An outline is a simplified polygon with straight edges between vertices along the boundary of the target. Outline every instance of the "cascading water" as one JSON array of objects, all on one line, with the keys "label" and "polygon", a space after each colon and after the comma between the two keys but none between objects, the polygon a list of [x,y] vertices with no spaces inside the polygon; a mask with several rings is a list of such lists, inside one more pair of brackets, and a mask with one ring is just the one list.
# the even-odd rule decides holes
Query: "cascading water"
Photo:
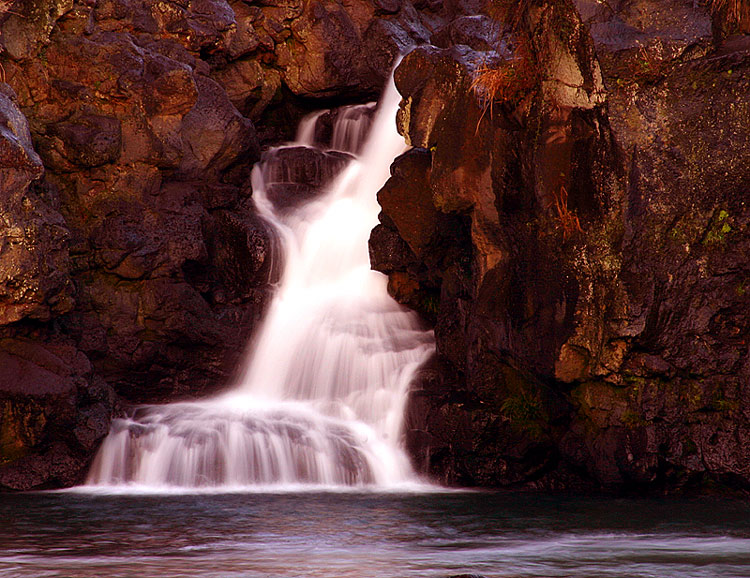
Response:
[{"label": "cascading water", "polygon": [[[301,124],[296,144],[269,151],[252,172],[253,197],[260,213],[277,228],[284,254],[284,269],[274,299],[250,355],[250,361],[241,381],[231,392],[209,401],[140,407],[130,419],[116,419],[93,464],[86,484],[96,486],[138,485],[163,487],[394,486],[415,479],[408,460],[398,444],[407,389],[416,370],[434,350],[433,334],[422,329],[415,315],[398,306],[387,294],[385,276],[370,270],[367,246],[370,231],[377,223],[376,193],[388,179],[391,160],[405,148],[393,125],[399,98],[391,80],[373,119],[373,106],[350,107],[337,113],[329,141],[338,152],[315,150],[321,168],[345,165],[339,175],[317,196],[298,194],[286,199],[283,192],[300,192],[286,157],[317,145],[321,112]],[[310,171],[309,164],[296,170]]]}]

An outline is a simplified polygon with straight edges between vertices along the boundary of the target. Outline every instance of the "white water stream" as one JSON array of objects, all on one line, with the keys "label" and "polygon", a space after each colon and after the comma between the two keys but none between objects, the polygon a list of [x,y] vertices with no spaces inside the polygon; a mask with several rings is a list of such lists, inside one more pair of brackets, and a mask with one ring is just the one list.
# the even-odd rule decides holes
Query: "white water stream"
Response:
[{"label": "white water stream", "polygon": [[[388,178],[391,161],[406,147],[394,123],[399,97],[391,80],[370,126],[371,107],[352,107],[338,113],[330,147],[357,155],[318,197],[301,205],[276,209],[268,190],[293,182],[293,171],[279,162],[284,147],[268,152],[252,172],[253,197],[260,213],[276,227],[284,251],[284,271],[266,318],[256,337],[242,381],[229,393],[207,401],[140,407],[131,418],[116,420],[96,457],[87,480],[87,486],[181,488],[368,486],[387,488],[415,481],[415,476],[399,443],[407,389],[416,371],[434,349],[433,335],[422,329],[415,314],[400,307],[387,294],[385,276],[370,270],[367,240],[380,212],[375,195]],[[313,146],[319,112],[301,125],[296,146]]]}]

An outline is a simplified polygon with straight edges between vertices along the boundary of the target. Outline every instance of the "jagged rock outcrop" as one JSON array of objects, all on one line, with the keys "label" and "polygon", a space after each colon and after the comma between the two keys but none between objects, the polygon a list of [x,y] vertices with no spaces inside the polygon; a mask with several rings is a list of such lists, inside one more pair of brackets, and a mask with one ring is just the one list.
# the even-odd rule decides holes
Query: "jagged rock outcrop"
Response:
[{"label": "jagged rock outcrop", "polygon": [[69,274],[69,259],[67,241],[70,234],[63,218],[56,210],[42,199],[38,190],[32,189],[32,184],[42,176],[44,169],[41,161],[33,147],[27,121],[17,106],[15,94],[7,84],[1,84],[0,89],[0,195],[0,222],[3,232],[0,242],[0,326],[27,318],[48,321],[53,315],[67,313],[72,307],[72,284]]},{"label": "jagged rock outcrop", "polygon": [[[395,161],[392,178],[378,195],[384,212],[370,242],[374,266],[389,274],[391,293],[435,321],[438,356],[411,397],[407,440],[419,466],[453,483],[561,487],[676,489],[716,482],[747,488],[750,484],[746,441],[749,415],[745,409],[750,372],[746,279],[750,273],[748,237],[748,49],[747,37],[733,37],[716,46],[706,9],[688,2],[631,1],[604,5],[578,2],[595,42],[570,1],[532,2],[513,33],[500,33],[494,54],[484,46],[415,49],[400,66],[395,77],[405,100],[400,119],[402,132],[417,148]],[[489,62],[524,83],[523,65],[533,66],[535,77],[520,94],[501,81],[491,109],[482,108],[482,65]]]},{"label": "jagged rock outcrop", "polygon": [[[641,56],[648,63],[623,80],[622,73],[606,77],[610,87],[610,124],[623,156],[622,165],[627,176],[620,278],[626,291],[626,312],[623,339],[622,363],[615,375],[593,381],[585,371],[576,378],[584,383],[574,390],[581,409],[565,447],[579,443],[585,430],[587,453],[598,456],[586,466],[601,480],[675,486],[716,480],[746,489],[750,480],[750,459],[745,448],[750,415],[745,408],[750,377],[748,298],[743,289],[750,274],[750,245],[748,241],[750,185],[748,116],[749,98],[750,37],[737,35],[711,47],[708,15],[696,7],[689,16],[696,29],[684,48],[657,59]],[[677,3],[670,8],[677,16],[691,6]],[[723,16],[714,14],[714,40],[718,20]],[[606,419],[599,408],[608,408]]]},{"label": "jagged rock outcrop", "polygon": [[[87,464],[90,453],[107,432],[115,401],[111,387],[93,373],[90,362],[71,340],[39,329],[37,325],[65,315],[73,309],[75,296],[68,251],[69,230],[64,219],[38,182],[45,170],[32,145],[28,124],[15,102],[15,95],[9,85],[1,84],[0,89],[0,228],[0,384],[0,488],[22,489],[68,485],[78,480]],[[13,325],[27,321],[37,327],[31,336],[11,338]]]},{"label": "jagged rock outcrop", "polygon": [[296,0],[250,3],[237,0],[229,2],[236,15],[237,28],[226,50],[214,50],[208,59],[214,68],[214,77],[225,87],[230,98],[238,109],[261,125],[263,137],[268,140],[288,139],[302,114],[310,109],[309,100],[333,99],[372,100],[380,93],[396,56],[406,52],[414,45],[428,41],[433,30],[443,24],[446,11],[440,2],[413,2],[409,0],[382,1]]}]

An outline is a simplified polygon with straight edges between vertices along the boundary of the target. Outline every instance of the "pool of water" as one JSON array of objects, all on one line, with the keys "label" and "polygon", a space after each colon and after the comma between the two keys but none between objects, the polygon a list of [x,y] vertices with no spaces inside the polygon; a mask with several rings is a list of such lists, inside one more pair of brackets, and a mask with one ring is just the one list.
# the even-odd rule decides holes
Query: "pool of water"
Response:
[{"label": "pool of water", "polygon": [[0,495],[0,578],[50,577],[153,577],[166,578],[189,577],[246,578],[266,577],[377,578],[445,577],[463,573],[482,574],[488,578],[535,577],[750,577],[750,504],[735,500],[660,500],[557,497],[506,493],[263,493],[110,495],[73,492]]}]

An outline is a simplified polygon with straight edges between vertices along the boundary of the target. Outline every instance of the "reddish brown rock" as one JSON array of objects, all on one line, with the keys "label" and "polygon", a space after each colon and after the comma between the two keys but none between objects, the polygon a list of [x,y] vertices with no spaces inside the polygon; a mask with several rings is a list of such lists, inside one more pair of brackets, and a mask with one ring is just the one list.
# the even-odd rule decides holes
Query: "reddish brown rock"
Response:
[{"label": "reddish brown rock", "polygon": [[[605,72],[599,76],[593,47],[569,2],[546,2],[548,19],[526,20],[539,26],[532,47],[548,75],[533,98],[497,99],[484,115],[470,86],[483,55],[459,48],[420,48],[411,53],[399,67],[395,80],[404,97],[400,129],[421,151],[396,159],[392,178],[380,194],[385,209],[370,242],[374,266],[390,275],[392,294],[436,321],[437,364],[425,371],[409,402],[407,442],[419,466],[453,483],[551,488],[592,488],[673,491],[723,484],[745,489],[750,487],[747,453],[743,449],[748,417],[745,384],[750,382],[747,308],[749,163],[747,138],[748,45],[736,37],[712,46],[707,12],[689,2],[619,2],[586,13]],[[449,216],[458,234],[436,240]],[[567,37],[558,34],[559,17],[568,22]],[[501,38],[496,62],[507,60]],[[648,51],[658,45],[663,52],[655,59]],[[638,20],[643,11],[662,16]],[[627,35],[613,33],[625,25]]]},{"label": "reddish brown rock", "polygon": [[60,341],[42,344],[25,339],[0,339],[0,364],[3,368],[0,378],[0,489],[23,490],[81,483],[95,447],[108,431],[114,405],[114,396],[111,389],[103,381],[92,374],[92,367],[87,358],[70,342]]},{"label": "reddish brown rock", "polygon": [[42,163],[33,148],[27,122],[15,103],[15,94],[4,84],[3,92],[0,96],[0,214],[0,229],[2,233],[0,240],[0,326],[28,317],[45,321],[54,315],[68,312],[73,306],[73,288],[68,272],[68,242],[69,232],[61,215],[41,199],[31,184],[43,175]]},{"label": "reddish brown rock", "polygon": [[[321,1],[304,2],[293,0],[282,2],[263,2],[250,6],[240,0],[231,3],[236,16],[237,28],[225,52],[215,52],[212,56],[215,77],[227,91],[234,104],[243,113],[262,122],[269,134],[277,138],[288,138],[292,128],[305,111],[305,100],[332,97],[354,99],[371,98],[379,94],[392,66],[395,57],[406,52],[413,46],[427,41],[435,28],[443,25],[445,15],[439,6],[423,6],[419,12],[409,0],[389,3],[382,6],[359,0],[353,2]],[[286,122],[293,126],[276,126]]]},{"label": "reddish brown rock", "polygon": [[4,47],[13,59],[26,59],[35,57],[39,52],[49,41],[50,36],[59,18],[73,9],[75,0],[42,0],[37,2],[13,2],[12,7],[2,18],[3,22],[1,26]]},{"label": "reddish brown rock", "polygon": [[433,204],[431,192],[427,185],[414,187],[415,182],[425,181],[430,182],[430,174],[431,154],[423,149],[414,149],[405,155],[395,164],[387,186],[378,193],[378,201],[395,225],[401,238],[405,240],[411,250],[419,257],[432,239],[437,227],[438,212]]},{"label": "reddish brown rock", "polygon": [[161,383],[155,396],[197,394],[220,385],[233,369],[234,351],[241,349],[259,308],[259,296],[242,293],[235,304],[212,302],[210,295],[223,291],[220,274],[215,282],[195,273],[202,267],[211,268],[207,246],[212,244],[211,210],[231,211],[244,196],[244,180],[259,152],[253,124],[236,110],[222,88],[208,76],[209,68],[199,57],[202,48],[224,49],[234,29],[234,16],[228,4],[219,0],[179,5],[166,2],[125,2],[79,3],[55,22],[55,41],[41,40],[45,57],[33,60],[18,57],[5,65],[9,81],[18,89],[20,106],[29,117],[35,145],[47,169],[47,185],[59,192],[60,224],[69,230],[72,272],[78,288],[78,306],[66,320],[71,332],[91,357],[99,374],[118,385],[119,392],[133,399],[148,399],[148,393],[137,391],[150,383]]}]

